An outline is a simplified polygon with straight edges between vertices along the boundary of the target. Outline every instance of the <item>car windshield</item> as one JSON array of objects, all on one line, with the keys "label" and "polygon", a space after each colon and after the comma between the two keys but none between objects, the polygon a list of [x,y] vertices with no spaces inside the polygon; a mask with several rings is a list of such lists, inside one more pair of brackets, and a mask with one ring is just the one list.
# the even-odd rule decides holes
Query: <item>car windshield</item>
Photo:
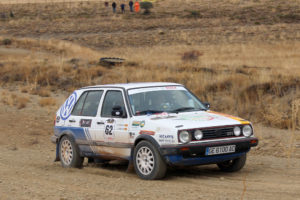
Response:
[{"label": "car windshield", "polygon": [[198,99],[182,86],[171,86],[173,87],[167,86],[169,87],[155,87],[147,88],[131,89],[128,91],[130,104],[132,111],[134,115],[146,115],[165,112],[172,113],[186,112],[195,111],[206,110],[206,108]]}]

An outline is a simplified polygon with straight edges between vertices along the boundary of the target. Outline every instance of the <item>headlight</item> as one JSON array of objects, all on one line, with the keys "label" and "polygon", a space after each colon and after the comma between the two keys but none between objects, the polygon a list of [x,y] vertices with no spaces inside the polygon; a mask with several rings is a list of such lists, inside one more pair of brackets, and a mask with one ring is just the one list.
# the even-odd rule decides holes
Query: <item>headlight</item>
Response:
[{"label": "headlight", "polygon": [[188,133],[190,132],[185,131],[181,131],[179,134],[179,141],[183,143],[187,143],[190,142],[191,138],[190,134]]},{"label": "headlight", "polygon": [[243,128],[243,135],[247,137],[251,136],[252,134],[252,129],[250,125],[245,125]]},{"label": "headlight", "polygon": [[203,138],[203,134],[201,130],[197,130],[194,132],[194,136],[196,140],[201,140]]},{"label": "headlight", "polygon": [[234,126],[233,132],[234,130],[234,135],[237,136],[239,136],[241,133],[241,128],[237,126],[235,128]]}]

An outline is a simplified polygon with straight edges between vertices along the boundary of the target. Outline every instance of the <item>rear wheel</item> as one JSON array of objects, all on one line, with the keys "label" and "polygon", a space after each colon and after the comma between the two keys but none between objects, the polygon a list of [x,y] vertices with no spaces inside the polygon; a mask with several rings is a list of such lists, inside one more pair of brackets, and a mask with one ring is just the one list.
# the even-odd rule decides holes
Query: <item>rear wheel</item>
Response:
[{"label": "rear wheel", "polygon": [[166,164],[162,158],[158,151],[150,142],[146,141],[140,141],[142,142],[138,143],[134,151],[134,168],[138,176],[143,179],[148,180],[160,179],[164,177],[166,173],[167,168]]},{"label": "rear wheel", "polygon": [[83,162],[84,158],[80,156],[78,148],[72,138],[67,136],[62,136],[64,137],[60,140],[59,147],[59,155],[61,163],[63,167],[69,168],[73,167],[78,168],[82,167]]},{"label": "rear wheel", "polygon": [[228,172],[235,172],[241,170],[244,166],[246,162],[246,154],[238,158],[231,160],[220,163],[217,164],[221,171]]}]

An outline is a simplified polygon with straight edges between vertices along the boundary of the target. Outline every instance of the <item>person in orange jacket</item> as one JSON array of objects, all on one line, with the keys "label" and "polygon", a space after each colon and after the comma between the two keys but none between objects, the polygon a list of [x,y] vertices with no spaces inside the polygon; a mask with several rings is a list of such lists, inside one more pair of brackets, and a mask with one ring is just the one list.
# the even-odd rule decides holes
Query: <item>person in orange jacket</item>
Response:
[{"label": "person in orange jacket", "polygon": [[140,5],[138,1],[137,0],[134,4],[134,8],[135,12],[139,12],[140,9]]}]

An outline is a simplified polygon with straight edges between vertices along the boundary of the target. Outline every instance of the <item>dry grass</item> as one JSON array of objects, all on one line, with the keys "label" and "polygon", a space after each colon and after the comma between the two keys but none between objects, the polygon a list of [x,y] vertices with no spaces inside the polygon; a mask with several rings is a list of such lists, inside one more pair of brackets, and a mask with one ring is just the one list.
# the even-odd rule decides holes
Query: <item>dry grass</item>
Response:
[{"label": "dry grass", "polygon": [[6,105],[13,106],[19,109],[21,109],[25,108],[30,101],[28,97],[23,96],[19,96],[13,93],[2,92],[1,97],[1,101]]},{"label": "dry grass", "polygon": [[47,107],[56,106],[56,99],[50,97],[48,98],[44,98],[40,99],[39,104],[41,107]]}]

